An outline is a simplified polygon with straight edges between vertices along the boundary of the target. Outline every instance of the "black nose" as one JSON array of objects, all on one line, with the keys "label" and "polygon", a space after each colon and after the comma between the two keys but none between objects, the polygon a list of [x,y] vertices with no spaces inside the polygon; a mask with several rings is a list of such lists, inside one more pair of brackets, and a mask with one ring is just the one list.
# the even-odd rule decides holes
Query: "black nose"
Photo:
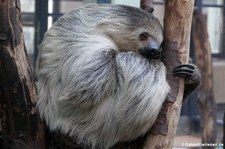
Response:
[{"label": "black nose", "polygon": [[161,54],[162,50],[161,50],[160,46],[159,46],[155,43],[151,44],[148,44],[148,46],[140,49],[139,48],[139,52],[138,50],[139,54],[141,54],[141,55],[150,59],[161,59]]}]

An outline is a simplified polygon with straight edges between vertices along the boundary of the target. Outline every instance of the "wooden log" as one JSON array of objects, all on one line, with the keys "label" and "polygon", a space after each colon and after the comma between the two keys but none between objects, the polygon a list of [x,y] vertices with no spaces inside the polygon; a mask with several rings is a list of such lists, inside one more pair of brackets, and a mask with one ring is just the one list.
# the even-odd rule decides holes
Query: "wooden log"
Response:
[{"label": "wooden log", "polygon": [[21,21],[21,9],[19,0],[0,0],[0,19],[1,23],[0,30],[0,94],[0,120],[1,138],[0,143],[1,149],[16,149],[21,148],[25,149],[40,148],[45,148],[45,140],[43,126],[39,121],[36,113],[35,106],[35,101],[36,95],[34,83],[32,77],[32,72],[31,67],[26,50],[24,41],[22,28]]},{"label": "wooden log", "polygon": [[202,142],[203,143],[215,143],[216,139],[216,116],[215,112],[216,108],[213,92],[213,71],[211,53],[211,49],[207,28],[207,19],[206,15],[202,14],[200,10],[196,10],[194,13],[193,22],[193,26],[194,46],[196,59],[196,63],[198,67],[202,74],[202,80],[200,85],[199,86],[197,94],[198,94],[198,99],[200,107],[201,122]]},{"label": "wooden log", "polygon": [[153,128],[152,129],[144,147],[146,149],[168,149],[172,148],[177,125],[179,119],[181,107],[183,99],[184,83],[184,79],[172,76],[172,69],[181,64],[188,63],[189,55],[189,48],[191,27],[192,17],[194,5],[194,0],[167,0],[165,6],[164,29],[164,41],[163,50],[164,62],[167,68],[168,74],[168,80],[171,87],[171,91],[167,98],[167,100],[164,105],[161,111]]}]

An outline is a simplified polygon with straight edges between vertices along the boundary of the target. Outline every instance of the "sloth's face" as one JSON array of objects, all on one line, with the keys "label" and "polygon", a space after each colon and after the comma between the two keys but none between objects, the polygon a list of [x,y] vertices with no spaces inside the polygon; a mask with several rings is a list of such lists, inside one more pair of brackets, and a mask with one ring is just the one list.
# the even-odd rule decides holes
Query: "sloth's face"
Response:
[{"label": "sloth's face", "polygon": [[150,35],[148,34],[150,33],[144,32],[139,35],[139,37],[140,47],[139,47],[137,52],[143,56],[150,59],[161,59],[161,54],[162,50],[161,46],[161,42],[156,39]]},{"label": "sloth's face", "polygon": [[131,51],[134,52],[138,53],[144,57],[148,59],[160,59],[161,61],[161,55],[162,49],[161,47],[163,39],[163,34],[162,30],[156,32],[151,30],[149,30],[143,29],[145,30],[140,29],[132,32],[133,31],[128,32],[130,31],[123,32],[119,34],[116,36],[111,36],[113,40],[117,45],[120,51],[127,52]]}]

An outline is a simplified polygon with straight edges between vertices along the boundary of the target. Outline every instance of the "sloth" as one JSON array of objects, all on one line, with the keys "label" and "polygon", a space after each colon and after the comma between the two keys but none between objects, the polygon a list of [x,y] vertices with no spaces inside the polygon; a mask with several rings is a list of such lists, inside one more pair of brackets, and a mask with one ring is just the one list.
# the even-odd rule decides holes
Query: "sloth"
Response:
[{"label": "sloth", "polygon": [[[107,149],[119,142],[130,141],[145,134],[152,126],[170,89],[166,79],[166,69],[162,61],[161,50],[161,45],[163,41],[163,29],[158,20],[151,14],[143,10],[133,7],[123,5],[101,4],[90,4],[66,14],[53,24],[51,28],[47,31],[40,47],[37,61],[36,70],[38,80],[37,87],[38,91],[37,98],[37,109],[51,131],[59,131],[60,133],[68,135],[78,143],[92,148]],[[174,74],[189,76],[189,84],[198,84],[198,75],[196,75],[196,68],[192,65],[183,65],[174,69]]]}]

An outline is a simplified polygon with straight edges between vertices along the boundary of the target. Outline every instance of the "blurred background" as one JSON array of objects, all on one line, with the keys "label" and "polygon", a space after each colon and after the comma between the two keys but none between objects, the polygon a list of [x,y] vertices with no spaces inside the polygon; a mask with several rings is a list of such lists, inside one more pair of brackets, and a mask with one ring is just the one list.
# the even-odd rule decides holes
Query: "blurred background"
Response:
[{"label": "blurred background", "polygon": [[[35,61],[37,56],[39,44],[40,44],[45,33],[58,18],[68,11],[73,10],[79,7],[88,3],[103,3],[124,4],[133,6],[140,7],[140,0],[20,0],[21,2],[23,27],[25,42],[29,56],[31,60],[33,68],[35,68]],[[210,42],[211,46],[211,50],[213,73],[213,93],[216,105],[216,127],[217,131],[216,140],[218,143],[222,143],[223,127],[223,115],[225,107],[225,0],[196,0],[195,5],[195,9],[201,10],[207,17],[207,28]],[[184,103],[182,109],[178,127],[177,130],[177,135],[175,140],[174,147],[180,148],[185,146],[184,143],[201,143],[200,120],[200,116],[199,107],[197,99],[197,93],[194,93],[189,99],[188,101]],[[160,21],[163,25],[164,9],[164,0],[154,0],[154,14]],[[194,64],[196,60],[194,52],[194,39],[191,35],[190,56]]]}]

